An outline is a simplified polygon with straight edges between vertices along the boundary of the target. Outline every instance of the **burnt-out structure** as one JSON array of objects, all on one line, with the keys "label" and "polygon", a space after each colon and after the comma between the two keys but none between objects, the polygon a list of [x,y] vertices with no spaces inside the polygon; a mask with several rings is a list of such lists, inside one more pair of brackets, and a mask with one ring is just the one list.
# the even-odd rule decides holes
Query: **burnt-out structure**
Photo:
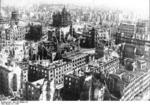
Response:
[{"label": "burnt-out structure", "polygon": [[128,58],[135,59],[139,56],[143,56],[144,54],[144,49],[145,51],[144,47],[141,46],[141,47],[133,45],[134,44],[129,44],[125,43],[121,45],[123,46],[120,47],[120,56],[122,64],[124,61],[124,59]]},{"label": "burnt-out structure", "polygon": [[32,60],[38,60],[47,59],[51,59],[50,53],[49,55],[48,52],[45,48],[39,47],[40,48],[36,48],[39,50],[35,53],[34,54],[34,49],[32,47],[29,51],[29,59]]},{"label": "burnt-out structure", "polygon": [[103,84],[105,87],[105,91],[103,99],[106,100],[110,100],[108,99],[113,100],[118,100],[122,97],[123,93],[123,90],[125,85],[124,83],[118,75],[114,74],[104,74],[101,72],[99,73],[93,73],[93,75],[95,78],[95,79],[99,80],[101,84]]},{"label": "burnt-out structure", "polygon": [[106,83],[108,87],[108,89],[112,95],[113,94],[116,98],[120,99],[122,96],[123,95],[124,83],[120,78],[119,76],[112,74],[110,74],[108,80],[107,78]]},{"label": "burnt-out structure", "polygon": [[64,77],[64,81],[63,96],[63,100],[79,100],[80,99],[80,95],[82,88],[83,83],[84,81],[84,77],[80,77],[73,75],[65,75]]},{"label": "burnt-out structure", "polygon": [[24,87],[23,88],[24,92],[23,90],[23,99],[25,100],[34,101],[32,100],[36,101],[39,100],[40,96],[42,92],[43,83],[45,82],[45,79],[44,78],[31,82],[26,82]]},{"label": "burnt-out structure", "polygon": [[53,24],[52,25],[56,27],[65,27],[69,25],[71,25],[72,21],[71,23],[71,14],[67,11],[65,7],[64,7],[61,12],[54,13],[53,16]]},{"label": "burnt-out structure", "polygon": [[92,29],[88,31],[88,32],[84,34],[82,39],[80,41],[80,46],[84,48],[94,48],[95,46],[95,37],[97,33],[95,28],[92,28]]},{"label": "burnt-out structure", "polygon": [[57,60],[59,61],[55,61],[52,63],[47,63],[50,65],[45,66],[41,64],[35,64],[29,65],[28,79],[30,83],[31,82],[44,78],[46,78],[51,81],[54,80],[55,80],[56,85],[61,85],[59,86],[63,87],[64,79],[64,75],[69,73],[73,73],[72,67],[72,63],[70,62],[65,62],[62,60]]},{"label": "burnt-out structure", "polygon": [[124,34],[125,37],[132,38],[136,32],[136,25],[135,24],[127,23],[121,23],[118,28],[118,30],[119,32]]},{"label": "burnt-out structure", "polygon": [[29,50],[29,60],[34,60],[32,61],[39,60],[50,60],[51,62],[55,59],[55,55],[57,54],[55,54],[57,50],[57,44],[55,42],[51,41],[42,41],[35,47],[30,47]]},{"label": "burnt-out structure", "polygon": [[29,27],[29,32],[25,35],[25,39],[31,41],[39,41],[41,39],[42,35],[42,25],[40,24],[35,24],[37,25],[31,24]]},{"label": "burnt-out structure", "polygon": [[43,78],[47,78],[48,76],[48,69],[45,68],[40,65],[29,65],[28,76],[28,81],[31,82],[36,81]]},{"label": "burnt-out structure", "polygon": [[89,61],[89,55],[84,53],[78,52],[72,52],[64,54],[63,59],[68,62],[71,62],[73,66],[73,69],[74,73],[78,75],[79,71],[79,69],[80,71],[82,67],[86,65]]},{"label": "burnt-out structure", "polygon": [[116,44],[125,43],[132,44],[140,46],[144,46],[146,43],[150,43],[149,42],[144,40],[132,38],[127,37],[123,34],[118,32],[117,34],[116,32],[115,38],[115,42]]},{"label": "burnt-out structure", "polygon": [[46,51],[53,52],[57,51],[57,44],[55,42],[51,41],[44,41],[40,44],[46,49],[48,50]]},{"label": "burnt-out structure", "polygon": [[105,53],[104,49],[104,45],[103,44],[99,44],[99,46],[96,46],[95,54],[96,52],[95,57],[97,59],[103,57],[104,57],[104,51]]}]

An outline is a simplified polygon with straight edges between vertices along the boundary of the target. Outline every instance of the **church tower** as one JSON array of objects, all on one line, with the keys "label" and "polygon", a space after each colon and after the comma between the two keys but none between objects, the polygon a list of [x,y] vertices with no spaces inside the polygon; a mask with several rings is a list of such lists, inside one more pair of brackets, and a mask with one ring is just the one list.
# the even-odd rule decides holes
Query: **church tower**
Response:
[{"label": "church tower", "polygon": [[12,11],[11,17],[11,21],[15,23],[17,25],[19,21],[19,15],[18,11],[14,10],[15,11]]}]

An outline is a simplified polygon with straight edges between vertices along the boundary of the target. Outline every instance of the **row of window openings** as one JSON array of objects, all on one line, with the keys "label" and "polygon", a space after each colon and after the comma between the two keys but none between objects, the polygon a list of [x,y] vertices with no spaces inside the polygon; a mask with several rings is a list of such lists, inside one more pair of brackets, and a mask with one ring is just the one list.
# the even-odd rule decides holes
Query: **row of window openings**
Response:
[{"label": "row of window openings", "polygon": [[[58,68],[57,67],[56,71],[59,71],[64,69],[64,71],[66,71],[72,67],[70,65],[70,67]],[[52,71],[51,70],[51,72],[52,72]]]},{"label": "row of window openings", "polygon": [[[57,71],[55,75],[58,76],[59,74],[59,77],[62,76],[63,76],[63,72],[59,72],[59,73]],[[53,77],[53,74],[51,74],[50,77]],[[62,75],[60,75],[60,74],[61,74]],[[56,76],[56,78],[57,78],[57,77]]]},{"label": "row of window openings", "polygon": [[84,62],[85,58],[86,57],[83,57],[75,60],[73,60],[73,63],[76,62],[83,60]]},{"label": "row of window openings", "polygon": [[34,71],[36,70],[32,71],[33,74],[38,73],[47,74],[47,71]]},{"label": "row of window openings", "polygon": [[[37,67],[32,66],[34,67],[30,66],[29,69],[33,70],[31,69],[36,70],[37,70]],[[63,68],[65,68],[69,66],[70,67],[72,66],[69,65],[65,67]],[[60,70],[62,68],[59,68],[55,70]]]},{"label": "row of window openings", "polygon": [[86,63],[81,63],[77,65],[76,63],[73,67],[77,68],[82,66]]},{"label": "row of window openings", "polygon": [[[31,70],[38,71],[36,68],[37,67],[30,67]],[[61,70],[63,69],[60,68],[56,69],[57,72],[57,70]],[[45,72],[43,71],[47,72],[48,71],[42,70],[39,71]],[[63,70],[67,70],[71,68],[70,67],[66,69]],[[51,69],[51,74],[53,72]]]},{"label": "row of window openings", "polygon": [[[64,69],[64,73],[65,72],[71,70],[71,68],[68,68]],[[56,71],[56,75],[58,75],[58,73],[61,74],[59,73],[63,73],[63,70],[62,70],[58,71],[60,72]]]},{"label": "row of window openings", "polygon": [[83,61],[73,64],[73,68],[75,66],[77,66],[81,65],[85,63],[85,61]]},{"label": "row of window openings", "polygon": [[[47,74],[47,71],[42,71],[41,73]],[[34,70],[32,73],[35,74],[33,73],[38,73],[38,72]],[[71,69],[69,69],[64,69],[64,71],[67,71]],[[63,71],[61,72],[60,70],[59,74],[63,73]],[[56,72],[56,75],[58,75],[58,72]],[[51,73],[53,72],[52,70]]]}]

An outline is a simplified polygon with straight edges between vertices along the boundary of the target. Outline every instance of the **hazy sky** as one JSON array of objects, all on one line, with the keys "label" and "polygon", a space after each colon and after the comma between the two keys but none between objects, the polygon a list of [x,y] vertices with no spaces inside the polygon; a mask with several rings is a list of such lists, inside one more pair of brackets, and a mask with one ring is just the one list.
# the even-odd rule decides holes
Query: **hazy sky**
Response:
[{"label": "hazy sky", "polygon": [[29,4],[42,3],[46,3],[50,4],[55,3],[70,4],[75,4],[82,5],[87,6],[85,5],[94,6],[100,6],[102,5],[108,7],[106,6],[110,7],[123,8],[127,10],[128,9],[133,10],[137,12],[138,11],[142,13],[146,13],[149,14],[149,0],[2,0],[2,4],[7,5],[23,6],[25,6]]}]

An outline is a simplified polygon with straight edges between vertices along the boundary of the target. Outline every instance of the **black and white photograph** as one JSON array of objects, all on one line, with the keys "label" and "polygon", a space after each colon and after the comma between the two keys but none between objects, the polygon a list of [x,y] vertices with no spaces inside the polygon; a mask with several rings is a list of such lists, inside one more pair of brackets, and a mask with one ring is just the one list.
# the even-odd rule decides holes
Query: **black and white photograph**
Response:
[{"label": "black and white photograph", "polygon": [[52,101],[71,101],[75,102],[84,101],[83,105],[90,101],[150,101],[150,17],[149,13],[150,11],[149,0],[0,0],[0,105],[17,105],[23,103],[27,104],[31,102],[40,103],[45,102],[50,105]]}]

